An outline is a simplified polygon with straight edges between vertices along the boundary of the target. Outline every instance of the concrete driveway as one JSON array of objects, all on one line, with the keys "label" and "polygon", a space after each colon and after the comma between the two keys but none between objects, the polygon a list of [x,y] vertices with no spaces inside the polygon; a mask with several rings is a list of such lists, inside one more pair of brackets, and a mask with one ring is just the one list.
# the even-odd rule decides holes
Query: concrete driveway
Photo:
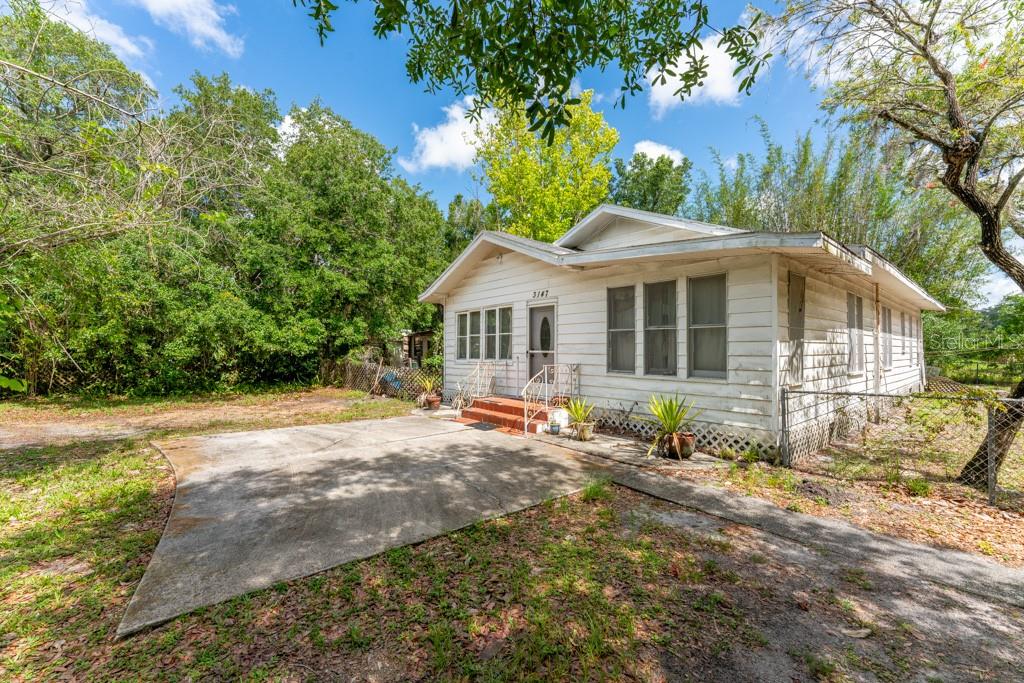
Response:
[{"label": "concrete driveway", "polygon": [[117,631],[122,636],[198,608],[285,580],[313,574],[337,565],[443,534],[483,519],[503,515],[576,490],[603,471],[600,465],[588,463],[553,445],[420,416],[203,436],[155,444],[172,463],[178,484],[168,524]]}]

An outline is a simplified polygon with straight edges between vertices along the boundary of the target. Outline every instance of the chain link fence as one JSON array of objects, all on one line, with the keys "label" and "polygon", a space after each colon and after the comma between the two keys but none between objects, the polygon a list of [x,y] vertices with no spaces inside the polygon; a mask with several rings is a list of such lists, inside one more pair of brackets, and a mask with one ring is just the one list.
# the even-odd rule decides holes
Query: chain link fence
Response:
[{"label": "chain link fence", "polygon": [[394,397],[414,401],[423,391],[421,382],[430,376],[440,382],[440,375],[436,371],[420,368],[397,367],[373,363],[347,362],[339,362],[327,370],[321,367],[324,382],[373,394]]},{"label": "chain link fence", "polygon": [[867,393],[787,390],[782,395],[783,420],[782,453],[784,463],[796,469],[854,481],[868,481],[908,491],[913,495],[939,495],[946,498],[984,499],[993,505],[1024,512],[1024,414],[1024,400],[975,395],[953,395],[926,393],[895,396]]}]

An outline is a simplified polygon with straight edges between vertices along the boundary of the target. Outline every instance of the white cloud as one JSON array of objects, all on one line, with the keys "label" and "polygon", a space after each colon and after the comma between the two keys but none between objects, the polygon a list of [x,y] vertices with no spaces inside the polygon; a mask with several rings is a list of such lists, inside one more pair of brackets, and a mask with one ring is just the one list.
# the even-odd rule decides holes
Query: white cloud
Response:
[{"label": "white cloud", "polygon": [[244,47],[243,39],[228,32],[224,25],[227,16],[238,12],[234,5],[218,3],[214,0],[132,0],[134,4],[138,5],[145,9],[156,23],[177,33],[187,36],[195,47],[206,49],[215,47],[229,56],[237,58],[243,53]]},{"label": "white cloud", "polygon": [[[676,93],[681,84],[681,79],[675,76],[665,76],[665,82],[661,83],[660,75],[651,71],[647,76],[651,88],[648,99],[654,118],[659,120],[668,111],[684,104],[712,104],[735,105],[739,103],[739,89],[740,77],[733,74],[737,64],[726,52],[715,43],[713,38],[707,37],[697,56],[707,56],[707,74],[701,85],[696,86],[684,101]],[[678,70],[688,69],[688,59],[684,56],[677,61]]]},{"label": "white cloud", "polygon": [[641,140],[634,144],[633,151],[634,154],[642,153],[653,159],[656,159],[662,156],[666,156],[675,164],[681,163],[685,156],[680,150],[651,140]]},{"label": "white cloud", "polygon": [[[402,168],[410,173],[416,173],[433,168],[452,168],[461,172],[473,165],[476,154],[476,147],[478,140],[476,132],[476,123],[465,116],[473,103],[472,97],[467,97],[444,108],[446,119],[434,127],[422,128],[414,123],[415,147],[411,157],[399,157],[397,161]],[[483,125],[489,125],[496,116],[489,111],[484,113]]]},{"label": "white cloud", "polygon": [[723,161],[723,165],[727,170],[731,171],[735,171],[738,167],[738,158],[735,154],[728,157]]},{"label": "white cloud", "polygon": [[147,36],[129,36],[122,27],[95,14],[90,9],[86,0],[70,0],[66,2],[57,2],[48,8],[50,13],[56,18],[108,45],[119,58],[126,61],[142,59],[153,50],[154,44]]}]

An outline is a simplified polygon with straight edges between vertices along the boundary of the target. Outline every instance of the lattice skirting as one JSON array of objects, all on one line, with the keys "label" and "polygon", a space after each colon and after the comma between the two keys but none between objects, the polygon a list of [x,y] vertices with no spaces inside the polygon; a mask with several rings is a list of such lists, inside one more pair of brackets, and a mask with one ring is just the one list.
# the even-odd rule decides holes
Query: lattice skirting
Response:
[{"label": "lattice skirting", "polygon": [[839,397],[826,397],[826,402],[810,408],[790,406],[791,425],[787,436],[788,460],[786,464],[792,465],[826,448],[835,441],[844,439],[863,430],[870,420],[877,421],[881,415],[890,409],[894,399],[882,398],[867,399],[860,397],[837,396]]},{"label": "lattice skirting", "polygon": [[[752,447],[756,448],[762,459],[773,460],[777,458],[778,450],[775,436],[768,432],[757,430],[748,430],[736,427],[696,421],[690,427],[697,437],[697,448],[705,453],[715,454],[725,448],[730,448],[737,454],[745,452]],[[630,433],[646,441],[652,438],[657,428],[642,417],[622,410],[607,408],[596,408],[594,412],[595,420],[600,427]]]}]

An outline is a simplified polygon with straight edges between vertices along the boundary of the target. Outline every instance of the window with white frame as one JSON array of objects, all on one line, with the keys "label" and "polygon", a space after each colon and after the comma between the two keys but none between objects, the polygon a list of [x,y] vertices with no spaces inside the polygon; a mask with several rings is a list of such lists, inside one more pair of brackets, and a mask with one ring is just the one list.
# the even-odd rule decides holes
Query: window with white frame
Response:
[{"label": "window with white frame", "polygon": [[495,359],[497,355],[497,330],[498,326],[497,315],[497,309],[488,309],[484,311],[484,359]]},{"label": "window with white frame", "polygon": [[717,378],[727,378],[727,281],[725,273],[716,275],[688,279],[687,305],[688,311],[688,374],[692,377]]},{"label": "window with white frame", "polygon": [[900,338],[901,342],[900,346],[901,352],[901,356],[906,356],[907,354],[908,337],[907,324],[907,317],[906,313],[901,311],[900,314]]},{"label": "window with white frame", "polygon": [[863,307],[863,298],[852,293],[847,293],[847,300],[848,357],[848,372],[855,373],[864,371]]},{"label": "window with white frame", "polygon": [[498,358],[505,360],[511,359],[512,355],[511,348],[513,311],[512,307],[503,307],[498,309]]},{"label": "window with white frame", "polygon": [[457,316],[457,340],[456,359],[467,359],[468,339],[468,313],[459,313]]},{"label": "window with white frame", "polygon": [[607,292],[607,371],[612,372],[634,373],[636,357],[636,326],[635,285],[625,287],[609,288]]},{"label": "window with white frame", "polygon": [[664,282],[644,284],[644,373],[650,375],[672,375],[676,373],[676,348],[677,322],[676,299],[676,280]]},{"label": "window with white frame", "polygon": [[881,312],[881,329],[882,337],[881,341],[882,345],[882,364],[885,369],[891,368],[892,364],[893,350],[892,327],[892,312],[890,308],[886,307],[882,307]]},{"label": "window with white frame", "polygon": [[480,359],[481,355],[481,311],[469,311],[469,359]]},{"label": "window with white frame", "polygon": [[507,360],[511,358],[512,312],[512,306],[457,313],[456,322],[457,329],[456,358],[460,360],[469,359]]}]

